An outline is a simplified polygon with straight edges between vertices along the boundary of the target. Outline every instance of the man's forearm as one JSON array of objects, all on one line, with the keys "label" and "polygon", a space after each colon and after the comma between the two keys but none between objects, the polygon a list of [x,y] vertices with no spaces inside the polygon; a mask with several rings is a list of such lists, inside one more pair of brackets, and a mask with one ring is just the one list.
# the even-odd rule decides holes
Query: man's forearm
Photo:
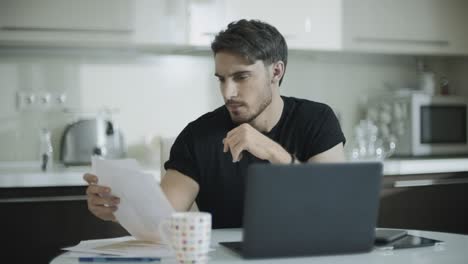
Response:
[{"label": "man's forearm", "polygon": [[291,153],[285,150],[282,146],[275,142],[275,143],[271,149],[270,147],[270,157],[268,160],[273,164],[288,164],[292,163],[293,159]]}]

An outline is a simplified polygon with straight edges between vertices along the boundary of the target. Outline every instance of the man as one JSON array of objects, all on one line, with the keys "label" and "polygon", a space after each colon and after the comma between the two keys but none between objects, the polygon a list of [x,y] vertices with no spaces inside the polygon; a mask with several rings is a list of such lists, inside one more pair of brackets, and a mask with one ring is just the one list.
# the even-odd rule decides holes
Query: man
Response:
[{"label": "man", "polygon": [[[177,211],[186,211],[196,202],[201,211],[208,211],[213,215],[213,228],[241,227],[242,223],[244,184],[248,165],[257,162],[267,162],[281,164],[305,162],[344,162],[343,146],[345,139],[334,113],[327,105],[296,98],[280,96],[279,87],[284,76],[287,62],[287,45],[282,35],[273,27],[263,22],[252,20],[241,20],[229,24],[227,29],[219,33],[211,45],[215,61],[215,75],[219,80],[221,92],[225,105],[207,114],[188,124],[179,135],[172,147],[169,160],[164,164],[167,172],[161,181],[161,186],[168,199]],[[103,198],[103,194],[110,193],[110,188],[97,185],[98,180],[96,176],[88,174],[83,178],[91,184],[87,189],[89,210],[103,220],[115,220],[113,213],[117,208],[120,199],[116,197]]]}]

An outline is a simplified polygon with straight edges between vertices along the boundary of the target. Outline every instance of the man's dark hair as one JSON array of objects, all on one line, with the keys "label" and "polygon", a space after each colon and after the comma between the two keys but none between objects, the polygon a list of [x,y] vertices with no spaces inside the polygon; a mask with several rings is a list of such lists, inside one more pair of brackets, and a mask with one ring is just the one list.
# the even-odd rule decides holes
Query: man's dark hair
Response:
[{"label": "man's dark hair", "polygon": [[[248,20],[242,19],[242,20],[231,22],[228,26],[226,30],[221,31],[216,35],[214,40],[211,45],[211,48],[215,56],[219,52],[223,51],[235,53],[245,57],[252,64],[261,59],[265,65],[269,65],[280,60],[284,62],[284,67],[286,68],[288,54],[286,41],[279,31],[273,26],[258,20]],[[284,75],[279,82],[280,86]]]}]

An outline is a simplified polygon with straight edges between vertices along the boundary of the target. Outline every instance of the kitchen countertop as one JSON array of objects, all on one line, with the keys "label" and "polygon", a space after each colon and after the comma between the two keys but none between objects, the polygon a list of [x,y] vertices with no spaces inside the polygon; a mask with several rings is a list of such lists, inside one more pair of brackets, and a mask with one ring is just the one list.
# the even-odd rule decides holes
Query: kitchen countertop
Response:
[{"label": "kitchen countertop", "polygon": [[[44,187],[86,186],[87,184],[83,179],[83,174],[91,171],[91,166],[80,166],[66,167],[59,164],[54,166],[52,170],[42,172],[39,168],[39,163],[33,162],[0,162],[0,188],[21,188]],[[413,174],[463,172],[468,172],[468,157],[460,157],[456,158],[437,158],[415,159],[390,159],[384,162],[384,176],[410,175]],[[143,171],[153,174],[159,182],[160,177],[160,173],[159,169],[152,169],[143,168]]]},{"label": "kitchen countertop", "polygon": [[384,175],[390,176],[401,175],[421,174],[440,173],[463,172],[468,171],[468,157],[454,157],[452,158],[440,158],[398,159],[390,159],[384,162]]},{"label": "kitchen countertop", "polygon": [[[66,167],[60,164],[56,165],[50,170],[44,172],[39,169],[40,168],[39,163],[33,162],[0,162],[0,188],[22,188],[45,187],[57,187],[80,186],[86,186],[87,184],[83,179],[84,174],[91,171],[91,166],[74,166]],[[158,170],[143,168],[143,171],[154,175],[159,182],[160,176],[159,168]]]}]

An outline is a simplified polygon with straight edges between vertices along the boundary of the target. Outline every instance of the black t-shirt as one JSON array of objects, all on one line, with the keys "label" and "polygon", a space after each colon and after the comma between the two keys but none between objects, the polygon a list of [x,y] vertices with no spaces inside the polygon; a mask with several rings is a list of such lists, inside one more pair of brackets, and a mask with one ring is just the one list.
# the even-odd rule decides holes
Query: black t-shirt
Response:
[{"label": "black t-shirt", "polygon": [[[248,165],[257,162],[268,162],[257,158],[246,151],[243,152],[243,157],[239,162],[233,163],[231,152],[224,153],[222,141],[230,130],[236,127],[230,117],[228,110],[223,106],[204,115],[187,125],[179,135],[171,148],[169,160],[165,164],[165,170],[173,169],[194,179],[199,185],[200,189],[196,201],[200,210],[212,213],[213,228],[222,228],[241,227],[242,223],[245,180]],[[335,115],[330,107],[321,103],[290,97],[282,97],[284,104],[283,112],[279,121],[270,132],[264,134],[279,144],[290,153],[294,154],[299,161],[306,161],[313,156],[329,149],[341,142],[345,143],[345,138]]]}]

